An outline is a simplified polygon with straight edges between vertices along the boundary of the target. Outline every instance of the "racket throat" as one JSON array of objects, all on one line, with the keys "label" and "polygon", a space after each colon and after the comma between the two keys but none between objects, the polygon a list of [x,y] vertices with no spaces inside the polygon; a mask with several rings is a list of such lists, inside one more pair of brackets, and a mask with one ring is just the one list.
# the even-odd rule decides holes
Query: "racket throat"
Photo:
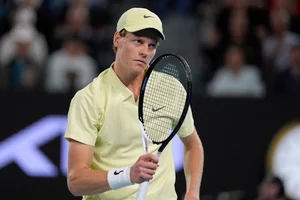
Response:
[{"label": "racket throat", "polygon": [[156,154],[159,159],[160,157],[162,152],[160,151],[159,150]]}]

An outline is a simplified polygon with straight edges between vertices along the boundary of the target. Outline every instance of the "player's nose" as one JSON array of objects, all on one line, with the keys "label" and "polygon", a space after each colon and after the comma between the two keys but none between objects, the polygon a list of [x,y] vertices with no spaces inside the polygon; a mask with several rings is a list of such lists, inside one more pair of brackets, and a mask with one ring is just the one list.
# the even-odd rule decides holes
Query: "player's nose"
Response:
[{"label": "player's nose", "polygon": [[147,44],[145,44],[141,46],[140,51],[140,55],[144,58],[146,58],[149,54],[149,49]]}]

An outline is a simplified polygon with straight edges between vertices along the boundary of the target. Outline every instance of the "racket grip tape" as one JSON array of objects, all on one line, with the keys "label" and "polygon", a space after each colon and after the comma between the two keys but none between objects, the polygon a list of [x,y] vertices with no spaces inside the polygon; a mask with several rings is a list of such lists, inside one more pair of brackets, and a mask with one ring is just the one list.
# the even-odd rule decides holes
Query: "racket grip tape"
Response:
[{"label": "racket grip tape", "polygon": [[142,182],[139,186],[137,194],[136,200],[146,200],[146,196],[148,188],[149,182],[150,181],[146,181]]}]

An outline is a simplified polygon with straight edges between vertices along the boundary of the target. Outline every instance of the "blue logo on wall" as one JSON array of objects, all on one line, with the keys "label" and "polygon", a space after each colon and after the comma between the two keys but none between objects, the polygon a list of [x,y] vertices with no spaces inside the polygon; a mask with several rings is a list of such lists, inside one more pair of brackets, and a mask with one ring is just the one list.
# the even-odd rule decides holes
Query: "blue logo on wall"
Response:
[{"label": "blue logo on wall", "polygon": [[[0,142],[0,170],[13,163],[14,163],[27,175],[31,177],[56,177],[60,174],[67,175],[67,161],[68,147],[69,143],[63,138],[67,124],[67,117],[64,115],[49,115],[32,124],[8,138]],[[48,143],[57,138],[60,137],[60,166],[56,166],[48,157],[45,153],[40,150],[40,147]],[[183,164],[183,144],[177,135],[173,139],[173,146],[174,164],[176,171],[182,170]]]}]

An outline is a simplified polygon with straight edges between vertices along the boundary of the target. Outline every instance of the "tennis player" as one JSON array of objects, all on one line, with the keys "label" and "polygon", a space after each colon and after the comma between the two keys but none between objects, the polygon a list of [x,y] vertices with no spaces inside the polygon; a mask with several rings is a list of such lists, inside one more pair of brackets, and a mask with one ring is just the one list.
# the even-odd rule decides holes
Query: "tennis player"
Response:
[{"label": "tennis player", "polygon": [[[115,60],[108,69],[104,71],[88,85],[76,93],[70,104],[68,115],[68,123],[65,138],[70,142],[68,158],[68,187],[71,193],[76,196],[82,196],[86,200],[135,200],[140,182],[151,179],[147,193],[147,200],[176,200],[175,181],[175,171],[173,162],[171,142],[164,150],[159,160],[155,154],[160,145],[149,144],[149,154],[142,155],[143,151],[140,126],[138,119],[138,99],[142,81],[149,63],[154,56],[160,41],[165,39],[161,21],[157,15],[145,8],[132,8],[123,13],[118,22],[116,31],[113,38],[113,44],[116,55]],[[186,193],[185,200],[199,200],[199,190],[202,176],[203,164],[203,150],[201,142],[195,129],[191,110],[190,108],[183,124],[178,133],[185,145],[184,166],[186,178]]]}]

